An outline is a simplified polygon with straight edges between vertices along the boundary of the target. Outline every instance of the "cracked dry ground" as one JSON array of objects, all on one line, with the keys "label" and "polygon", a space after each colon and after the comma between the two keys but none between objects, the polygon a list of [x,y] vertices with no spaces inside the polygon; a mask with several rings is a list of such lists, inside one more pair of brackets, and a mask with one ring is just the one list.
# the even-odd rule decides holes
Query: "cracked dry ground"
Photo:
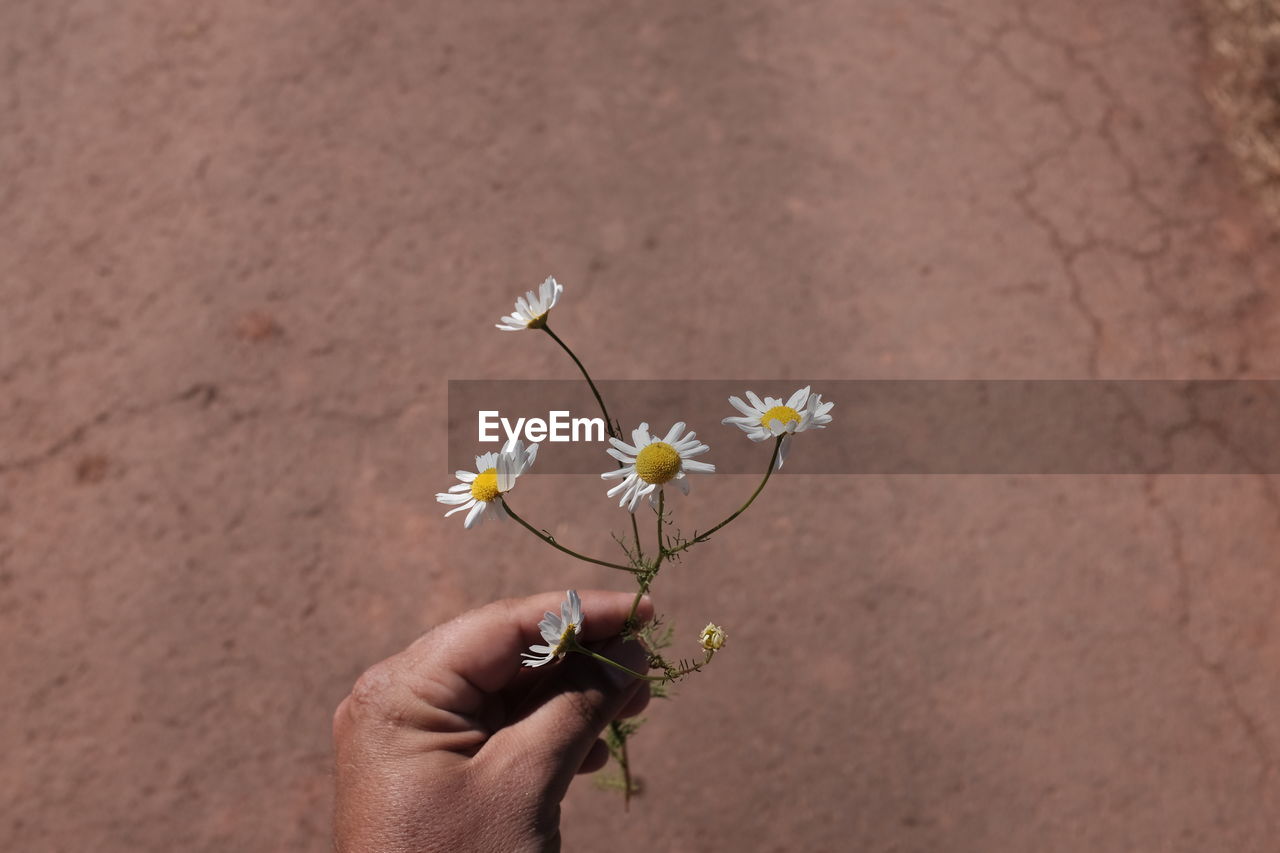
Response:
[{"label": "cracked dry ground", "polygon": [[[1277,374],[1276,247],[1238,183],[1201,92],[1202,35],[1191,3],[1154,0],[1031,3],[985,0],[567,4],[346,2],[92,4],[49,0],[0,7],[0,654],[0,848],[14,851],[321,850],[327,841],[329,714],[359,672],[441,619],[498,596],[620,582],[541,551],[515,526],[468,532],[439,518],[446,378],[573,376],[573,368],[536,337],[491,331],[517,291],[553,273],[569,285],[559,326],[602,377],[1229,378]],[[687,571],[663,577],[658,604],[678,626],[728,625],[731,646],[672,703],[656,708],[633,753],[648,790],[625,815],[616,799],[581,782],[564,806],[568,849],[656,850],[1273,851],[1278,819],[1280,504],[1269,476],[779,477],[748,525],[707,545]],[[520,485],[561,537],[602,553],[618,514],[587,481],[542,477]],[[687,512],[713,518],[747,484],[732,478],[696,491]]]}]

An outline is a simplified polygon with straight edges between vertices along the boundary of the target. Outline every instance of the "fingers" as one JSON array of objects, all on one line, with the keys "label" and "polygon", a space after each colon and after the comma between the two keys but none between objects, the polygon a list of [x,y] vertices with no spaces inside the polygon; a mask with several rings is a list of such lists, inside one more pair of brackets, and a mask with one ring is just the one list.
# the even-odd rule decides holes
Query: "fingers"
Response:
[{"label": "fingers", "polygon": [[[643,712],[650,702],[651,696],[650,686],[648,682],[641,682],[635,692],[616,716],[615,719],[621,719],[633,717]],[[642,672],[643,667],[636,670]]]},{"label": "fingers", "polygon": [[[577,772],[583,774],[595,772],[603,768],[609,761],[609,751],[604,739],[597,739],[588,752]],[[647,682],[642,682],[616,716],[616,720],[624,719],[635,716],[642,712],[648,705],[651,697],[651,691]]]},{"label": "fingers", "polygon": [[[465,727],[465,718],[479,711],[487,695],[501,691],[522,671],[520,653],[541,640],[538,624],[546,611],[558,611],[565,597],[564,592],[551,592],[520,599],[504,600],[473,610],[426,633],[406,650],[373,667],[361,677],[351,695],[356,707],[373,706],[375,714],[434,729],[442,725],[448,728]],[[581,593],[583,616],[580,637],[588,643],[616,636],[623,630],[635,598],[632,593],[587,590]],[[643,623],[652,618],[652,604],[646,596],[637,607],[637,619]]]},{"label": "fingers", "polygon": [[609,761],[609,752],[607,746],[603,740],[597,739],[584,759],[577,771],[578,774],[592,773],[601,770]]},{"label": "fingers", "polygon": [[[517,765],[533,784],[546,787],[555,802],[561,797],[575,774],[588,760],[600,734],[608,723],[628,711],[639,711],[648,700],[647,690],[641,695],[642,682],[613,667],[580,655],[571,655],[548,674],[546,693],[525,716],[493,735],[476,756],[503,774],[510,765]],[[597,652],[637,672],[646,672],[648,655],[639,643],[614,640],[598,648]]]}]

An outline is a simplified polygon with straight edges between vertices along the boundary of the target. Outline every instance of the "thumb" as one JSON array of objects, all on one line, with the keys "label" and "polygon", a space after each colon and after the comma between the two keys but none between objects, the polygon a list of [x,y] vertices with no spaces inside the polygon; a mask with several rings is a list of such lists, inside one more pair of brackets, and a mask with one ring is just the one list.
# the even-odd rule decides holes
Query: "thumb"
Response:
[{"label": "thumb", "polygon": [[[546,692],[534,698],[535,706],[524,717],[501,731],[485,746],[505,753],[505,757],[536,776],[538,784],[547,786],[554,803],[562,798],[577,771],[607,724],[615,719],[645,682],[604,663],[580,654],[571,654],[547,674]],[[648,654],[640,643],[615,638],[594,651],[636,672],[643,673],[648,670]]]}]

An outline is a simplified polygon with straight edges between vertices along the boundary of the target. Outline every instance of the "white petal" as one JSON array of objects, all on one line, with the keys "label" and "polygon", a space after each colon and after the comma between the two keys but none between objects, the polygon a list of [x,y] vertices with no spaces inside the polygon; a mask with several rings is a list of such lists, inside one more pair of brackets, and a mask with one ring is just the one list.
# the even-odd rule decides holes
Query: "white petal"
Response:
[{"label": "white petal", "polygon": [[472,508],[477,503],[474,498],[468,498],[469,501],[445,513],[445,517],[448,517],[458,512]]},{"label": "white petal", "polygon": [[633,485],[637,478],[634,476],[634,472],[627,472],[627,476],[623,482],[609,489],[606,494],[609,497],[613,497]]},{"label": "white petal", "polygon": [[609,437],[608,441],[615,448],[632,456],[637,455],[641,447],[631,445],[624,442],[620,439],[613,437]]},{"label": "white petal", "polygon": [[485,502],[477,501],[465,518],[464,527],[469,530],[483,521],[482,514],[486,507]]},{"label": "white petal", "polygon": [[517,473],[515,469],[518,464],[511,454],[505,452],[499,456],[496,467],[497,479],[497,488],[500,493],[505,493],[515,486]]},{"label": "white petal", "polygon": [[807,405],[811,386],[807,386],[796,391],[789,399],[786,405],[790,408],[797,411]]}]

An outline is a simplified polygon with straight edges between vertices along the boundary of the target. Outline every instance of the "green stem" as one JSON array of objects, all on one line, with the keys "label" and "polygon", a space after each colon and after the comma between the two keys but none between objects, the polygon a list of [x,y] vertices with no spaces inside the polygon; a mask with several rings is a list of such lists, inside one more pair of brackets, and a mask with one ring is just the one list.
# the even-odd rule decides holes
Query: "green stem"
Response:
[{"label": "green stem", "polygon": [[659,486],[659,492],[657,514],[657,539],[658,557],[654,564],[653,569],[655,576],[667,552],[664,546],[664,528],[665,496],[663,488]]},{"label": "green stem", "polygon": [[[641,599],[648,591],[666,554],[663,545],[663,525],[665,501],[664,494],[661,490],[659,494],[657,535],[658,551],[658,556],[653,565],[641,573],[637,573],[638,589],[635,595],[626,621],[624,625],[628,631],[634,631],[637,627],[636,616]],[[635,522],[634,513],[632,513],[633,525]],[[636,535],[639,542],[638,528]]]},{"label": "green stem", "polygon": [[644,558],[637,522],[633,512],[631,515],[631,522],[633,529],[633,535],[636,547],[636,561],[643,564]]},{"label": "green stem", "polygon": [[673,680],[666,674],[654,676],[639,673],[605,656],[599,654],[579,644],[573,650],[613,667],[638,679],[658,683]]},{"label": "green stem", "polygon": [[623,777],[624,791],[624,810],[629,811],[629,804],[632,794],[633,784],[630,769],[628,751],[627,736],[623,734],[619,722],[615,720],[609,724],[614,738],[618,744],[618,750],[615,758],[620,766]]},{"label": "green stem", "polygon": [[639,587],[631,605],[630,611],[624,626],[627,631],[633,632],[639,627],[636,620],[636,616],[639,604],[644,595],[649,591],[653,576],[649,575],[646,577],[642,575],[637,576]]},{"label": "green stem", "polygon": [[[577,366],[588,384],[599,406],[605,421],[607,434],[612,437],[621,438],[620,431],[615,425],[609,414],[603,398],[582,362],[576,355],[549,326],[544,324],[541,328],[565,351]],[[642,546],[637,524],[633,513],[632,518],[633,535],[636,548],[637,561],[642,562],[644,558]],[[622,463],[618,463],[620,468]]]},{"label": "green stem", "polygon": [[500,498],[507,513],[525,528],[543,541],[560,551],[585,562],[625,571],[637,575],[640,571],[634,568],[586,556],[564,546],[557,542],[553,538],[532,526],[511,509],[505,498]]},{"label": "green stem", "polygon": [[721,522],[705,532],[697,535],[691,540],[676,548],[668,550],[664,549],[660,556],[673,555],[680,552],[697,543],[705,540],[738,517],[751,505],[761,492],[769,480],[774,470],[783,439],[785,435],[777,437],[767,471],[762,480],[750,497],[741,507]]},{"label": "green stem", "polygon": [[604,417],[608,434],[614,437],[620,437],[608,412],[602,397],[585,367],[576,355],[552,330],[547,324],[541,328],[565,351],[578,367],[589,386],[601,410]]}]

